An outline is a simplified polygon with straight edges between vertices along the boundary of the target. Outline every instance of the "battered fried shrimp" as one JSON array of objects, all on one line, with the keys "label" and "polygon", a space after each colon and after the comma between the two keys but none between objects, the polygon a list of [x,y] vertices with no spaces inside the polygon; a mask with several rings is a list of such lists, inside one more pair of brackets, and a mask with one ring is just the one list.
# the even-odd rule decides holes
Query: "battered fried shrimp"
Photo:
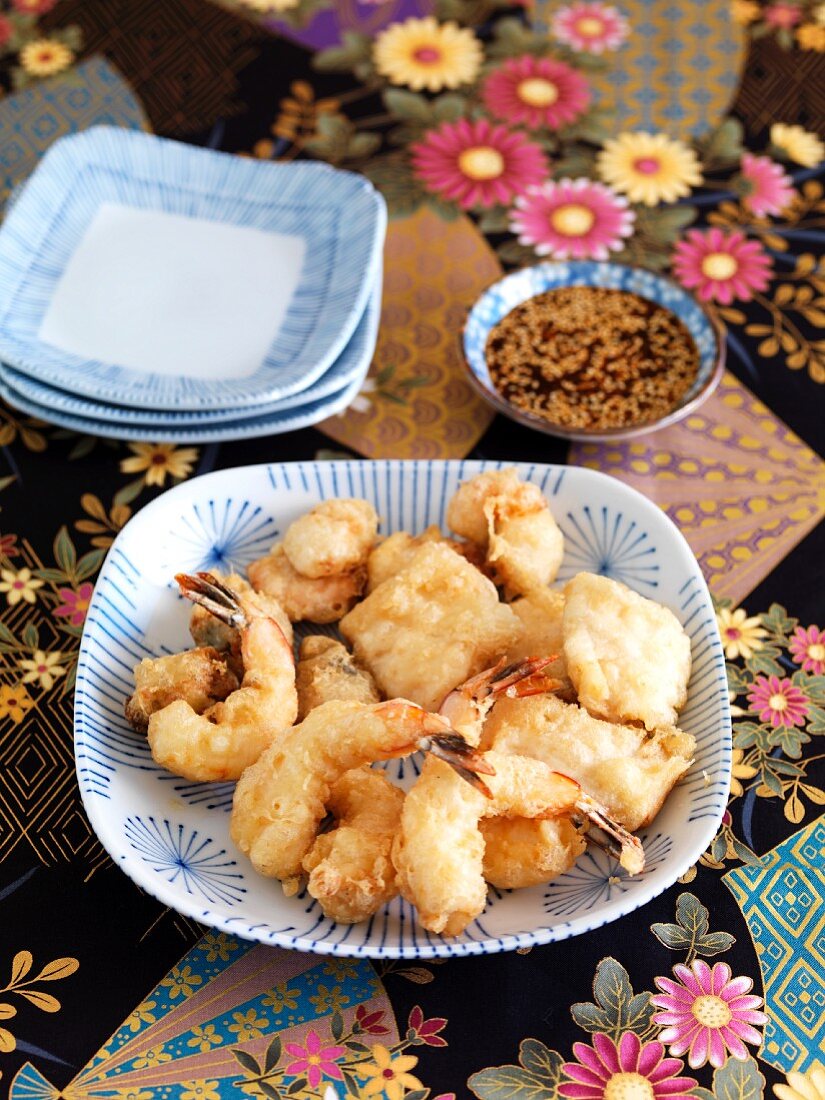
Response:
[{"label": "battered fried shrimp", "polygon": [[447,538],[436,525],[432,525],[418,536],[413,536],[404,531],[396,532],[377,544],[370,554],[367,565],[368,570],[367,593],[372,592],[380,583],[396,574],[411,563],[417,550],[426,543],[439,543],[452,549],[478,568],[482,568],[484,564],[484,554],[475,544]]},{"label": "battered fried shrimp", "polygon": [[552,694],[527,698],[499,700],[485,724],[482,743],[501,752],[531,756],[572,777],[604,805],[613,818],[632,831],[646,825],[654,818],[672,787],[690,765],[695,751],[695,740],[691,735],[674,728],[663,728],[652,731],[610,723],[594,718],[577,705],[565,703]]},{"label": "battered fried shrimp", "polygon": [[321,635],[312,635],[302,639],[296,673],[296,685],[298,696],[298,720],[302,721],[314,708],[329,700],[348,700],[366,704],[379,702],[380,696],[371,675],[364,669],[360,668],[344,645],[334,639]]},{"label": "battered fried shrimp", "polygon": [[583,792],[577,782],[530,758],[488,751],[482,757],[495,771],[486,780],[491,796],[487,797],[437,760],[427,760],[417,781],[408,793],[402,809],[401,828],[392,850],[402,895],[417,907],[420,922],[427,930],[456,936],[484,910],[487,894],[483,871],[484,841],[479,825],[484,817],[550,818],[579,813],[620,839],[622,863],[630,874],[641,872],[645,860],[639,841],[612,822],[599,804]]},{"label": "battered fried shrimp", "polygon": [[183,700],[199,715],[237,689],[238,679],[228,666],[225,654],[210,646],[205,646],[154,659],[146,658],[134,668],[135,690],[125,703],[125,716],[137,732],[146,733],[150,716],[176,700]]},{"label": "battered fried shrimp", "polygon": [[326,916],[341,923],[355,923],[370,916],[397,894],[396,872],[391,860],[392,843],[399,827],[404,794],[387,779],[383,772],[359,767],[344,774],[332,787],[326,808],[337,818],[337,825],[332,831],[319,835],[303,860],[303,868],[309,875],[307,890],[317,900]]},{"label": "battered fried shrimp", "polygon": [[509,598],[546,586],[555,579],[563,557],[563,536],[552,515],[547,501],[536,486],[520,480],[513,469],[480,474],[461,485],[448,505],[447,520],[450,529],[484,549],[486,564]]},{"label": "battered fried shrimp", "polygon": [[266,611],[251,592],[237,594],[209,573],[201,573],[194,576],[180,574],[176,577],[182,593],[239,631],[244,672],[241,687],[200,715],[184,700],[174,701],[149,719],[148,738],[154,760],[167,770],[195,781],[236,779],[253,762],[278,734],[294,722],[297,714],[297,698],[292,648],[278,624]]},{"label": "battered fried shrimp", "polygon": [[564,651],[569,675],[581,703],[590,713],[613,722],[642,721],[647,729],[675,724],[678,710],[685,704],[691,667],[690,640],[673,613],[665,607],[641,596],[624,585],[606,577],[581,572],[566,585],[563,618]]},{"label": "battered fried shrimp", "polygon": [[545,675],[547,667],[554,661],[550,658],[530,658],[511,664],[502,659],[494,666],[471,678],[448,693],[437,712],[449,721],[453,729],[471,745],[478,746],[485,719],[489,711],[500,697],[520,697],[549,691],[557,687],[559,682]]},{"label": "battered fried shrimp", "polygon": [[404,756],[420,749],[456,762],[467,773],[488,768],[444,720],[407,701],[398,699],[367,706],[356,702],[330,701],[314,709],[303,722],[279,737],[242,776],[235,790],[230,826],[231,838],[261,874],[280,879],[291,893],[303,870],[303,861],[315,841],[320,823],[325,816],[332,786],[349,770],[374,761]]},{"label": "battered fried shrimp", "polygon": [[315,579],[349,572],[364,566],[377,533],[378,517],[372,505],[363,500],[344,498],[323,501],[290,525],[285,532],[283,543],[284,552],[293,568],[303,576]]},{"label": "battered fried shrimp", "polygon": [[484,819],[479,824],[484,843],[483,876],[488,883],[501,889],[517,889],[546,883],[569,870],[586,847],[585,835],[567,816],[550,819],[537,819],[497,817]]},{"label": "battered fried shrimp", "polygon": [[544,670],[545,674],[556,677],[561,683],[559,691],[571,692],[572,688],[567,673],[563,649],[562,617],[564,605],[563,591],[547,588],[535,588],[526,595],[511,602],[510,606],[521,622],[521,633],[515,644],[509,648],[505,656],[508,662],[517,662],[536,654],[554,654],[555,658]]},{"label": "battered fried shrimp", "polygon": [[317,578],[306,577],[296,571],[285,554],[283,544],[276,544],[268,555],[251,563],[246,569],[253,588],[258,592],[274,597],[283,608],[292,623],[305,620],[320,624],[336,622],[355,604],[363,591],[366,581],[366,568],[362,566],[350,572]]},{"label": "battered fried shrimp", "polygon": [[340,621],[341,634],[353,645],[356,658],[369,669],[384,696],[408,698],[430,710],[436,709],[450,690],[495,661],[517,638],[519,621],[509,607],[500,602],[494,585],[475,568],[446,546],[428,542],[417,550],[409,565],[382,583]]},{"label": "battered fried shrimp", "polygon": [[[243,668],[240,654],[241,644],[238,630],[218,618],[202,606],[197,604],[191,609],[189,627],[190,633],[197,646],[212,646],[221,651],[226,651],[232,669],[240,680],[243,675]],[[277,622],[291,646],[293,639],[292,624],[281,606],[273,597],[259,594],[257,602]],[[215,577],[239,595],[252,592],[252,587],[243,577],[234,573],[226,575],[214,573]]]}]

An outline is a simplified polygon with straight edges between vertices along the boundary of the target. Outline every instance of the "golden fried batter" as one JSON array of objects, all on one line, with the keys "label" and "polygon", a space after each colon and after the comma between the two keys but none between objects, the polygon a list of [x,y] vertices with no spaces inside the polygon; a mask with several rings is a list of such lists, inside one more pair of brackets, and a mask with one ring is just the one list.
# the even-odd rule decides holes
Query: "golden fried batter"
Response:
[{"label": "golden fried batter", "polygon": [[364,703],[375,703],[381,699],[371,674],[358,666],[344,644],[323,635],[311,635],[301,640],[300,657],[296,670],[296,685],[298,693],[298,721],[302,721],[315,707],[332,700],[347,700]]},{"label": "golden fried batter", "polygon": [[225,654],[210,646],[201,647],[154,659],[146,658],[134,668],[135,690],[125,704],[125,717],[137,731],[146,733],[150,716],[176,700],[183,700],[199,715],[238,688],[238,679],[228,666]]},{"label": "golden fried batter", "polygon": [[675,724],[678,710],[685,704],[691,665],[690,640],[673,613],[667,608],[641,596],[616,580],[582,572],[566,584],[563,617],[564,651],[568,672],[581,703],[590,713],[613,722],[642,721],[648,729]]},{"label": "golden fried batter", "polygon": [[675,783],[690,765],[695,751],[695,740],[691,735],[674,728],[663,728],[647,732],[643,729],[610,723],[594,718],[580,707],[548,694],[524,698],[503,698],[496,703],[485,725],[482,744],[502,752],[534,757],[575,779],[626,828],[635,830],[652,821]]},{"label": "golden fried batter", "polygon": [[494,585],[459,555],[440,543],[428,543],[418,549],[409,565],[382,583],[340,621],[340,630],[353,646],[356,658],[370,670],[380,690],[388,697],[405,697],[433,711],[453,688],[494,662],[518,637],[518,619],[508,607],[500,602]]},{"label": "golden fried batter", "polygon": [[569,870],[586,847],[585,835],[567,817],[540,819],[495,817],[480,821],[480,830],[485,843],[483,867],[484,880],[501,889],[517,889],[546,883]]},{"label": "golden fried batter", "polygon": [[563,557],[563,537],[550,510],[548,502],[536,486],[520,480],[513,469],[480,474],[461,485],[448,506],[447,521],[452,531],[485,549],[487,565],[497,582],[504,586],[508,598],[530,592],[533,588],[544,587],[555,579]]},{"label": "golden fried batter", "polygon": [[308,892],[317,899],[327,917],[343,923],[354,923],[367,918],[397,894],[396,872],[391,860],[392,843],[399,826],[404,794],[387,779],[383,772],[367,768],[358,768],[345,773],[332,787],[326,806],[337,820],[336,828],[318,836],[303,862],[303,869],[309,873]]},{"label": "golden fried batter", "polygon": [[347,498],[324,500],[291,524],[284,534],[283,549],[292,567],[303,576],[315,579],[349,572],[364,566],[377,533],[378,517],[372,505],[363,500]]},{"label": "golden fried batter", "polygon": [[547,588],[535,588],[527,595],[513,601],[510,606],[521,622],[521,633],[515,644],[508,649],[506,656],[508,662],[515,662],[534,657],[557,655],[555,660],[543,670],[545,675],[554,677],[562,681],[564,691],[570,687],[563,650],[562,616],[564,605],[563,591]]},{"label": "golden fried batter", "polygon": [[286,555],[282,544],[276,544],[268,555],[248,565],[249,578],[255,590],[274,597],[280,604],[292,622],[306,620],[320,624],[335,622],[355,604],[363,591],[366,581],[366,566],[361,566],[350,572],[315,578],[305,577],[294,569]]}]

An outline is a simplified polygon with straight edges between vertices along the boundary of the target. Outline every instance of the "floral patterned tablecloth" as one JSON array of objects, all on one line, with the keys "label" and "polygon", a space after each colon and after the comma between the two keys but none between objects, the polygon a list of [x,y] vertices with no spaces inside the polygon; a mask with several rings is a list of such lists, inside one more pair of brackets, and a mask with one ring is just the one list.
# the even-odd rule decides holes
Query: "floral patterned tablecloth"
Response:
[{"label": "floral patterned tablecloth", "polygon": [[[385,195],[390,209],[381,328],[371,375],[350,409],[313,430],[249,443],[200,447],[116,443],[78,436],[0,407],[0,1095],[22,1100],[111,1096],[126,1100],[215,1100],[232,1096],[516,1100],[759,1100],[825,1100],[825,752],[825,577],[823,426],[825,275],[822,268],[825,5],[807,0],[698,4],[685,0],[574,0],[503,6],[496,0],[238,0],[3,0],[0,17],[0,203],[6,200],[56,137],[104,120],[268,160],[312,156],[367,174]],[[157,904],[114,867],[89,829],[75,783],[71,739],[72,690],[79,640],[97,572],[113,538],[136,511],[172,484],[219,467],[331,454],[361,455],[569,461],[608,471],[655,499],[688,537],[717,599],[734,717],[734,760],[730,804],[717,836],[698,862],[674,887],[629,917],[568,942],[505,955],[421,963],[329,959],[261,947],[209,931]],[[580,256],[618,258],[667,271],[705,300],[727,330],[728,371],[716,395],[679,425],[624,445],[572,448],[491,417],[463,376],[457,338],[468,305],[501,271],[546,258],[560,262]],[[611,885],[581,869],[580,889],[596,898]]]}]

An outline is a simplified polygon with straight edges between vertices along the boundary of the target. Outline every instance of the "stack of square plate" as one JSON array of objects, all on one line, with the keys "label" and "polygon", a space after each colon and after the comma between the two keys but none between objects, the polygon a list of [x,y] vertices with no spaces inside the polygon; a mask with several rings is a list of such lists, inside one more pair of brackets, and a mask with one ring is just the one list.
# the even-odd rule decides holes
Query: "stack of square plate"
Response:
[{"label": "stack of square plate", "polygon": [[56,142],[18,196],[0,231],[0,396],[24,412],[78,431],[130,440],[209,442],[269,435],[308,426],[346,407],[360,388],[373,355],[380,312],[382,248],[386,224],[385,203],[365,178],[320,164],[261,162],[115,128],[98,127]]}]

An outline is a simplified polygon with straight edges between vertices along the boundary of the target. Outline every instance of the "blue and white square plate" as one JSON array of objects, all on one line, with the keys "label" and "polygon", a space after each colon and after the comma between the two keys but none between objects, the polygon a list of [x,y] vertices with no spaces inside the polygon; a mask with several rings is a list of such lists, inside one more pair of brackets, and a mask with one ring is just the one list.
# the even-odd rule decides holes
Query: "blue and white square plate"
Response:
[{"label": "blue and white square plate", "polygon": [[[576,467],[516,465],[519,475],[541,487],[567,539],[560,582],[582,571],[605,573],[673,609],[692,639],[693,666],[688,698],[679,723],[697,738],[696,761],[642,836],[648,860],[644,874],[630,879],[602,849],[589,849],[571,871],[545,886],[509,892],[491,891],[485,912],[454,940],[422,931],[409,904],[397,898],[367,922],[345,926],[329,921],[306,893],[286,899],[278,882],[260,877],[228,837],[233,784],[195,784],[163,772],[153,762],[145,739],[130,728],[123,717],[124,701],[133,689],[132,669],[139,660],[187,648],[189,605],[177,595],[171,578],[178,571],[242,569],[267,551],[289,523],[321,499],[351,495],[371,501],[381,517],[383,533],[444,523],[446,506],[459,481],[502,463],[368,461],[266,465],[216,472],[178,485],[142,509],[117,536],[101,572],[88,612],[79,659],[75,705],[75,752],[79,784],[91,825],[116,864],[147,892],[174,909],[202,923],[251,940],[324,954],[394,958],[428,958],[490,953],[547,943],[589,931],[625,915],[661,893],[696,862],[715,834],[728,800],[731,754],[731,731],[725,663],[711,599],[696,561],[685,540],[661,510],[631,488],[603,474]],[[390,775],[408,786],[416,774],[417,762],[412,758],[387,765]]]},{"label": "blue and white square plate", "polygon": [[275,401],[305,390],[329,368],[345,347],[364,312],[380,266],[387,208],[365,177],[309,162],[282,164],[256,161],[117,128],[99,127],[56,141],[31,177],[0,230],[0,356],[14,368],[52,386],[111,403],[147,409],[218,410]]},{"label": "blue and white square plate", "polygon": [[98,421],[103,429],[113,431],[112,425],[121,425],[125,430],[143,432],[139,437],[113,432],[118,438],[139,438],[157,440],[157,431],[201,430],[234,425],[241,428],[245,421],[256,420],[259,424],[274,423],[291,409],[296,413],[309,407],[320,408],[319,403],[360,388],[368,371],[375,347],[381,309],[381,280],[380,271],[365,311],[350,341],[329,369],[304,391],[276,401],[238,409],[169,412],[126,408],[94,401],[48,385],[0,363],[0,378],[7,401],[16,406],[19,399],[28,402],[27,413],[35,405],[39,411],[33,414],[45,420],[56,420],[56,416]]}]

